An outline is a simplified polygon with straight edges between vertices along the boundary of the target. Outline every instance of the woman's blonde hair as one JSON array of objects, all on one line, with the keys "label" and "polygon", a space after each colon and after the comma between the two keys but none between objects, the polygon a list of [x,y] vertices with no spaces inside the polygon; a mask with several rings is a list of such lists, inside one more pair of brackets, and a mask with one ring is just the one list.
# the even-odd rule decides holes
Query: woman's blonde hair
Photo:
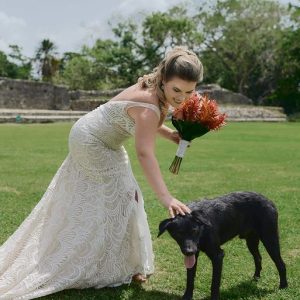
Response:
[{"label": "woman's blonde hair", "polygon": [[161,110],[163,114],[166,114],[166,101],[163,89],[163,81],[167,82],[175,76],[183,80],[195,82],[200,82],[203,78],[203,68],[202,64],[195,53],[182,46],[177,46],[167,53],[165,57],[155,69],[151,73],[139,78],[138,83],[144,88],[149,88],[155,90],[157,95],[159,99],[159,105]]}]

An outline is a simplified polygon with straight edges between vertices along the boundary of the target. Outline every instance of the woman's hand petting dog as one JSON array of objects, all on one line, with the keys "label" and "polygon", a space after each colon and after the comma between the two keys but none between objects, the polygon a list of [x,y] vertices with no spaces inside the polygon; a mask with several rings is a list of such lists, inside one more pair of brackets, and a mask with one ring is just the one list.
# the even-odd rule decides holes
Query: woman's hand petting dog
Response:
[{"label": "woman's hand petting dog", "polygon": [[173,218],[177,215],[179,214],[183,216],[186,214],[190,214],[191,213],[191,209],[186,205],[175,198],[171,197],[165,201],[163,201],[163,205],[168,209],[170,217]]}]

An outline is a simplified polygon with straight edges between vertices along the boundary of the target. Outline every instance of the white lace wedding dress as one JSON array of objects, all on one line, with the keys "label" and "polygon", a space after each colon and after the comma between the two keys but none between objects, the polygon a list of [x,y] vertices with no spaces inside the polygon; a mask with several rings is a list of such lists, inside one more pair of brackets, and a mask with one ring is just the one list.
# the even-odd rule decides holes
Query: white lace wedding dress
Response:
[{"label": "white lace wedding dress", "polygon": [[134,133],[134,123],[127,113],[128,108],[134,106],[144,106],[155,111],[159,117],[159,109],[151,104],[127,101],[110,101],[80,118],[72,127],[69,138],[69,154],[57,172],[43,197],[30,214],[19,227],[0,248],[0,299],[32,299],[70,288],[101,288],[107,286],[116,286],[126,283],[130,283],[133,275],[139,273],[147,275],[154,272],[151,238],[141,192],[132,172],[129,160],[122,143]]}]

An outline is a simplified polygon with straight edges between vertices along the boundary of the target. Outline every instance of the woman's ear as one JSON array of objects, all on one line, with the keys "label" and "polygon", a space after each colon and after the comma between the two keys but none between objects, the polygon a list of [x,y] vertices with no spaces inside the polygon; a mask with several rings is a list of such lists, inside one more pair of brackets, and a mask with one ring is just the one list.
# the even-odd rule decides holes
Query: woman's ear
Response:
[{"label": "woman's ear", "polygon": [[165,231],[169,225],[172,221],[173,220],[171,217],[170,219],[166,219],[162,221],[159,225],[159,232],[157,237],[158,237],[165,232]]}]

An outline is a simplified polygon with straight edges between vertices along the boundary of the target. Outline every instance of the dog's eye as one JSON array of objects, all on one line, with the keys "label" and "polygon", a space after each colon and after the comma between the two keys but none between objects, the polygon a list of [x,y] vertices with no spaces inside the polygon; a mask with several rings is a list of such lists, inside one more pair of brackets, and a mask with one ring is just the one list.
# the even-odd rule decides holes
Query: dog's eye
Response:
[{"label": "dog's eye", "polygon": [[193,233],[197,233],[198,232],[198,228],[197,227],[193,227],[192,230]]}]

